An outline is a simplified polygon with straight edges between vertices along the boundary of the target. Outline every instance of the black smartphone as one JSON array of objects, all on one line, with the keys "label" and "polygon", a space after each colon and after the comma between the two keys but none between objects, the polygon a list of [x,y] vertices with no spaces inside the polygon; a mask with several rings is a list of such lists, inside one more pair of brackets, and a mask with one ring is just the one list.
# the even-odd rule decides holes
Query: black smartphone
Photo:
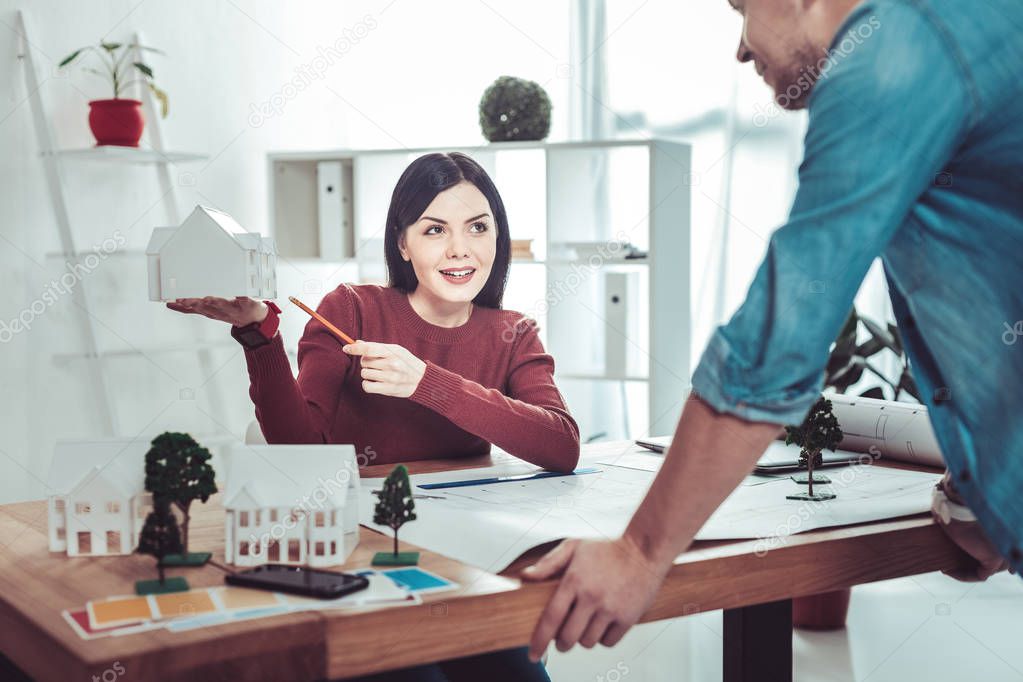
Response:
[{"label": "black smartphone", "polygon": [[248,570],[226,575],[225,579],[226,583],[237,586],[291,593],[299,595],[323,599],[334,599],[367,588],[369,583],[367,577],[306,567],[277,564],[264,564]]},{"label": "black smartphone", "polygon": [[[806,467],[800,467],[797,459],[789,460],[775,460],[759,463],[755,467],[754,472],[758,474],[773,474],[795,472]],[[862,455],[855,455],[848,453],[822,453],[822,464],[814,467],[815,471],[824,468],[834,467],[858,464]]]}]

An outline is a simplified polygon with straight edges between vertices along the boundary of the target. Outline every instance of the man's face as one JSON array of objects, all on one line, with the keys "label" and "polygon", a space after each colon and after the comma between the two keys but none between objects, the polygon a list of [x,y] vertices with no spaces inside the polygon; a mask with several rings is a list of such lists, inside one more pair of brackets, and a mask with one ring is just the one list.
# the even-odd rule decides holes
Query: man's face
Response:
[{"label": "man's face", "polygon": [[807,9],[812,3],[801,0],[729,0],[730,4],[743,16],[743,27],[736,57],[741,62],[753,62],[758,73],[773,90],[777,104],[786,109],[800,109],[804,107],[818,75],[816,65],[825,54],[823,49],[814,46],[807,32]]}]

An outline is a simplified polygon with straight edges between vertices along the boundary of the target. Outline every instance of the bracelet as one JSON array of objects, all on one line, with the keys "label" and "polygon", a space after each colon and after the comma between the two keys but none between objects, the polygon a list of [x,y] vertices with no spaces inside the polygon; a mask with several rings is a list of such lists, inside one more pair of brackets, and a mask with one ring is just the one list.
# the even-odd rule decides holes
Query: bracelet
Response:
[{"label": "bracelet", "polygon": [[964,522],[976,522],[977,518],[967,506],[955,503],[950,500],[942,489],[935,487],[932,493],[932,511],[941,521],[943,525],[949,525],[952,520]]}]

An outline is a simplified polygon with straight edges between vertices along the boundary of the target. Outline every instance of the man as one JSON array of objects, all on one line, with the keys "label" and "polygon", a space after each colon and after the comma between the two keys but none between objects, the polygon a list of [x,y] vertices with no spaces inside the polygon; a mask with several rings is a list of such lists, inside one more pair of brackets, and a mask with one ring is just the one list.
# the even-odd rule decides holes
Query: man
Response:
[{"label": "man", "polygon": [[1023,2],[1011,0],[729,0],[745,19],[737,59],[754,63],[784,109],[809,109],[799,188],[787,223],[776,231],[743,305],[712,337],[693,376],[693,388],[661,470],[622,538],[610,541],[566,541],[525,572],[530,579],[563,576],[534,633],[530,654],[538,658],[553,638],[561,651],[573,646],[614,645],[647,609],[675,557],[687,548],[703,522],[748,473],[783,424],[799,424],[819,394],[827,353],[874,258],[883,258],[895,315],[949,470],[937,507],[950,534],[977,562],[963,578],[981,579],[1007,566],[1023,569],[1023,337],[1023,263]]}]

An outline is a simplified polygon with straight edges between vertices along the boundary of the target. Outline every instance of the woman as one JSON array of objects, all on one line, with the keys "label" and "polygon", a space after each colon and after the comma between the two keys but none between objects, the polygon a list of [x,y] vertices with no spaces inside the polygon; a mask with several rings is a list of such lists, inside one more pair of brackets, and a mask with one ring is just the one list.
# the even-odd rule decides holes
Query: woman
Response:
[{"label": "woman", "polygon": [[[311,318],[298,345],[299,376],[294,379],[277,326],[277,307],[271,303],[247,299],[182,299],[166,304],[172,309],[232,323],[232,334],[244,347],[258,423],[269,443],[352,443],[375,464],[441,457],[468,457],[489,453],[491,443],[522,459],[552,470],[572,471],[579,456],[579,431],[553,381],[553,360],[542,348],[535,325],[521,314],[500,309],[510,262],[510,235],[503,202],[488,174],[467,155],[453,153],[422,155],[405,170],[393,191],[385,228],[385,252],[390,285],[342,285],[324,297],[317,312],[358,341],[344,345],[317,320]],[[514,650],[398,673],[402,679],[460,679],[463,674],[490,679],[548,679],[542,667],[528,665],[524,650]]]}]

